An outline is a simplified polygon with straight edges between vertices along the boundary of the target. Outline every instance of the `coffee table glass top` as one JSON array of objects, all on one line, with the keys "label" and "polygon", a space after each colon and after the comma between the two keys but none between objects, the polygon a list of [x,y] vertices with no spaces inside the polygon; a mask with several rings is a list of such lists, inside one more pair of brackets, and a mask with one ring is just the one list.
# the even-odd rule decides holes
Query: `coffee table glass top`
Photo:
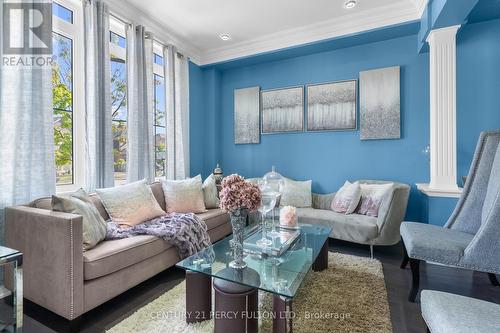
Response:
[{"label": "coffee table glass top", "polygon": [[[244,259],[247,264],[246,268],[239,270],[229,267],[229,263],[234,259],[231,252],[230,243],[231,235],[192,256],[181,261],[175,266],[188,270],[208,275],[262,290],[290,298],[294,297],[312,266],[320,251],[331,232],[331,228],[320,225],[299,224],[300,230],[300,236],[280,257],[262,256],[256,252],[245,249],[245,255]],[[247,227],[247,233],[255,235],[254,226]],[[260,230],[256,232],[260,234]]]}]

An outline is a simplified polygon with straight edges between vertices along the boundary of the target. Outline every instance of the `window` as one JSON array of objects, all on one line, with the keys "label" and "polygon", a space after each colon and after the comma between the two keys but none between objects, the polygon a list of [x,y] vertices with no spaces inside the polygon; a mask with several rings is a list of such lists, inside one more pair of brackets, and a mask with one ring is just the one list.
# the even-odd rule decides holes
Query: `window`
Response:
[{"label": "window", "polygon": [[53,33],[53,57],[52,76],[53,94],[54,126],[54,133],[56,176],[57,184],[74,184],[73,173],[73,73],[72,69],[73,57],[73,51],[72,39],[61,35],[57,33]]},{"label": "window", "polygon": [[110,59],[111,81],[111,102],[112,122],[113,144],[115,184],[121,184],[126,182],[127,156],[127,78],[126,55],[126,47],[125,28],[124,24],[111,16],[110,21]]},{"label": "window", "polygon": [[58,188],[64,187],[68,191],[73,186],[82,185],[83,181],[83,149],[74,149],[82,144],[83,134],[82,129],[84,125],[83,100],[83,91],[82,60],[81,55],[83,47],[83,19],[81,15],[81,3],[68,0],[61,0],[53,3],[53,32],[52,36],[53,50],[52,75],[53,99],[54,145],[56,172],[56,180]]},{"label": "window", "polygon": [[73,11],[55,2],[53,2],[53,15],[62,20],[72,24],[73,22]]},{"label": "window", "polygon": [[[155,159],[155,177],[165,177],[166,155],[166,108],[165,87],[165,83],[163,63],[163,57],[156,52],[155,51],[154,56],[153,72],[154,70],[154,92],[155,106],[154,129]],[[155,44],[154,46],[155,50],[161,50],[161,46]]]}]

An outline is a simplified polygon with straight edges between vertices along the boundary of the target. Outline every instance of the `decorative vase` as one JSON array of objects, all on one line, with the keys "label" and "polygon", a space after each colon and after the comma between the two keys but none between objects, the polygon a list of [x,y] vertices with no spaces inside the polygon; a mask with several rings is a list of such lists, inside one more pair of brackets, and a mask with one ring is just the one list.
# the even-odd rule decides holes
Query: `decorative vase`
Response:
[{"label": "decorative vase", "polygon": [[241,208],[230,213],[230,218],[232,229],[233,234],[233,238],[230,242],[230,244],[234,259],[233,261],[229,263],[229,267],[237,269],[244,269],[247,265],[243,258],[244,257],[243,252],[244,230],[246,226],[248,211],[246,208]]}]

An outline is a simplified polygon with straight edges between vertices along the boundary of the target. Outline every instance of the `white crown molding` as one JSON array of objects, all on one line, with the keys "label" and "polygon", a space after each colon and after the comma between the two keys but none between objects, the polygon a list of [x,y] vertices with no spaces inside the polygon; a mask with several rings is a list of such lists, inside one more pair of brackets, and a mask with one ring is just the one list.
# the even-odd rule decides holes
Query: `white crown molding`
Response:
[{"label": "white crown molding", "polygon": [[421,17],[429,1],[430,0],[412,0],[416,8],[419,18]]},{"label": "white crown molding", "polygon": [[146,26],[148,30],[154,35],[154,38],[165,44],[174,44],[180,52],[190,58],[192,62],[199,64],[202,57],[200,49],[191,43],[181,38],[174,32],[168,29],[161,23],[135,6],[123,0],[105,0],[109,6],[111,14],[115,15],[119,18],[125,21]]},{"label": "white crown molding", "polygon": [[428,0],[412,0],[414,7],[403,1],[372,10],[349,14],[336,19],[324,21],[309,25],[274,33],[254,39],[228,45],[223,47],[202,50],[192,43],[183,38],[172,29],[128,2],[121,0],[105,0],[109,5],[111,13],[126,21],[145,25],[155,36],[162,43],[175,45],[181,52],[189,57],[197,65],[207,65],[287,48],[360,32],[420,19]]},{"label": "white crown molding", "polygon": [[351,34],[420,19],[416,9],[403,2],[360,13],[347,15],[337,19],[319,22],[315,24],[282,31],[239,43],[231,44],[225,47],[203,50],[200,65],[206,65],[215,63],[254,55],[318,41]]}]

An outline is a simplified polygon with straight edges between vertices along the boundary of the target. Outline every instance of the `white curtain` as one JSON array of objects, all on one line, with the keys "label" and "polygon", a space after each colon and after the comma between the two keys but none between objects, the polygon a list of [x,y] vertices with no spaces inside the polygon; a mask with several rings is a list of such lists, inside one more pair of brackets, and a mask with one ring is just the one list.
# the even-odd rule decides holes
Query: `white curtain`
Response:
[{"label": "white curtain", "polygon": [[[55,176],[54,143],[51,75],[51,66],[47,63],[42,66],[8,66],[0,64],[0,243],[3,244],[3,230],[4,208],[8,206],[27,203],[35,198],[55,193]],[[40,32],[51,40],[51,27],[48,25]],[[50,57],[50,54],[24,54],[19,57]],[[8,12],[3,13],[0,7],[0,16],[2,23]],[[43,16],[52,15],[48,5]],[[15,24],[14,16],[10,16],[11,24]],[[2,28],[0,24],[0,34],[4,39]],[[9,54],[4,56],[18,56]],[[23,24],[21,19],[18,24]]]},{"label": "white curtain", "polygon": [[84,20],[85,48],[85,81],[86,121],[85,186],[88,191],[92,191],[97,188],[110,187],[114,186],[114,168],[111,99],[111,89],[109,43],[109,10],[106,4],[99,0],[85,1]]},{"label": "white curtain", "polygon": [[167,115],[166,120],[166,133],[167,149],[166,174],[168,179],[183,179],[189,175],[189,78],[188,59],[184,56],[176,51],[175,47],[171,46],[164,47],[164,59],[166,78],[166,96],[167,104],[166,111]]},{"label": "white curtain", "polygon": [[128,141],[127,154],[127,181],[130,182],[140,180],[145,178],[149,181],[153,181],[155,177],[154,152],[154,110],[153,61],[153,40],[152,35],[146,32],[144,26],[139,26],[129,25],[126,32],[127,46],[127,103],[128,107],[127,132]]}]

